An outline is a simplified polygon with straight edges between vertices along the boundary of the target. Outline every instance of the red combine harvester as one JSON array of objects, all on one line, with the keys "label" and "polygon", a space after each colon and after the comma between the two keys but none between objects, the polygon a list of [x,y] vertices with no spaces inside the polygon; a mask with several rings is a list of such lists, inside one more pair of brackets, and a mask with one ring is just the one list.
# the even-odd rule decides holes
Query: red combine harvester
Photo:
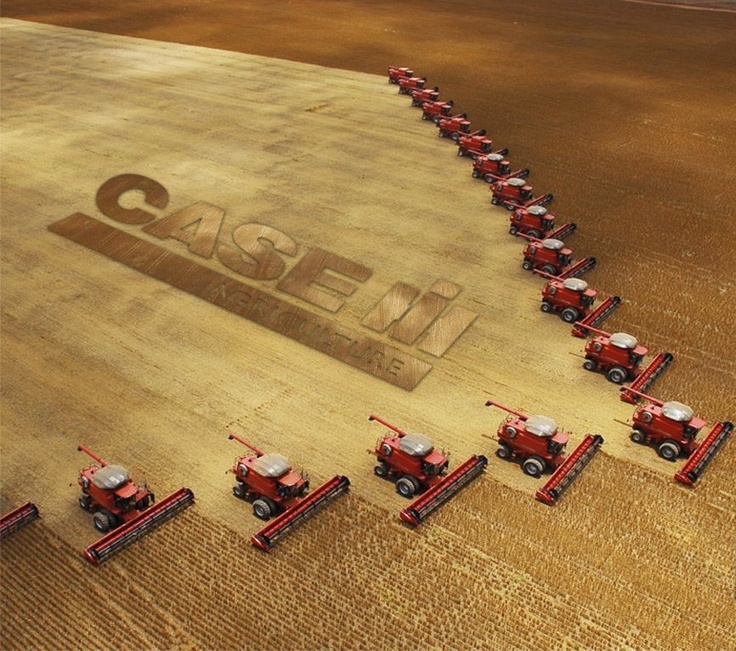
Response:
[{"label": "red combine harvester", "polygon": [[414,71],[408,67],[404,67],[388,66],[388,83],[398,85],[400,80],[404,78],[410,78],[414,77]]},{"label": "red combine harvester", "polygon": [[442,118],[451,116],[452,108],[454,103],[452,99],[446,102],[440,101],[425,102],[422,106],[422,120],[433,121],[436,125]]},{"label": "red combine harvester", "polygon": [[547,194],[533,197],[533,187],[527,184],[523,179],[514,177],[508,179],[496,181],[490,185],[490,189],[492,196],[491,202],[495,205],[500,205],[510,211],[512,211],[537,205],[545,206],[551,202],[554,198],[554,194]]},{"label": "red combine harvester", "polygon": [[483,179],[488,183],[492,183],[499,180],[505,180],[512,177],[525,178],[531,173],[529,169],[522,169],[511,171],[510,162],[503,157],[508,154],[507,150],[505,153],[497,152],[475,157],[473,161],[472,177],[478,179]]},{"label": "red combine harvester", "polygon": [[467,114],[463,113],[445,118],[441,118],[437,124],[438,128],[438,137],[443,138],[450,138],[454,141],[457,142],[461,135],[470,133],[470,122],[467,118]]},{"label": "red combine harvester", "polygon": [[[670,353],[659,353],[645,369],[641,370],[641,364],[649,349],[639,344],[636,338],[626,333],[620,332],[611,334],[593,327],[576,322],[576,324],[597,335],[585,345],[585,361],[583,366],[586,370],[604,373],[609,381],[619,384],[632,379],[631,388],[637,391],[645,391],[671,363],[674,358]],[[629,401],[624,395],[635,395],[626,388],[622,389],[622,400]]]},{"label": "red combine harvester", "polygon": [[574,323],[587,315],[590,311],[597,295],[597,291],[590,288],[587,282],[577,277],[565,277],[555,276],[539,271],[534,272],[551,279],[542,290],[541,310],[546,313],[556,313],[565,323]]},{"label": "red combine harvester", "polygon": [[170,518],[194,502],[194,495],[190,489],[182,488],[156,503],[154,495],[145,485],[139,486],[132,481],[127,470],[119,465],[110,465],[83,445],[79,445],[78,450],[84,452],[99,464],[86,467],[79,473],[78,480],[82,493],[78,501],[82,510],[94,512],[93,523],[96,529],[105,535],[84,551],[84,555],[92,564],[99,564],[128,544]]},{"label": "red combine harvester", "polygon": [[426,77],[404,77],[399,79],[399,94],[411,95],[414,91],[424,89],[426,84]]},{"label": "red combine harvester", "polygon": [[553,473],[547,482],[536,493],[537,499],[549,505],[554,504],[577,477],[594,456],[604,441],[600,435],[587,435],[574,451],[567,457],[564,451],[569,439],[568,433],[559,430],[556,423],[550,418],[543,416],[529,416],[506,407],[490,399],[485,406],[496,406],[510,414],[501,424],[497,431],[498,448],[495,454],[501,459],[519,461],[525,474],[536,478],[547,472]]},{"label": "red combine harvester", "polygon": [[495,154],[504,156],[509,153],[509,149],[504,149],[492,152],[492,140],[486,137],[486,130],[482,129],[470,134],[461,134],[457,140],[458,152],[458,156],[467,156],[473,159],[490,154]]},{"label": "red combine harvester", "polygon": [[279,454],[272,453],[266,454],[237,435],[231,433],[228,439],[238,441],[255,453],[237,456],[232,470],[235,475],[237,483],[233,488],[233,494],[240,499],[252,502],[253,514],[260,519],[267,520],[276,515],[275,519],[253,535],[250,542],[266,552],[281,538],[314,514],[331,500],[346,492],[350,484],[347,477],[336,475],[309,494],[309,480],[305,475],[294,471],[286,458]]},{"label": "red combine harvester", "polygon": [[29,523],[34,521],[40,517],[38,509],[33,503],[28,502],[23,505],[3,515],[0,519],[0,541],[5,539],[12,534]]},{"label": "red combine harvester", "polygon": [[519,235],[526,235],[532,238],[541,239],[548,236],[554,229],[555,216],[549,212],[544,206],[536,205],[526,208],[522,208],[515,211],[510,215],[510,222],[509,233],[514,236]]},{"label": "red combine harvester", "polygon": [[423,104],[427,102],[436,102],[439,98],[439,89],[436,85],[433,89],[421,89],[413,91],[411,94],[412,99],[411,104],[412,107],[423,107]]},{"label": "red combine harvester", "polygon": [[565,278],[579,277],[594,267],[598,263],[594,257],[586,257],[572,264],[572,250],[567,247],[561,239],[573,233],[577,228],[575,223],[562,225],[550,233],[543,241],[523,234],[520,236],[529,241],[522,253],[523,258],[522,267],[531,271],[538,270],[550,276]]},{"label": "red combine harvester", "polygon": [[431,440],[420,434],[409,434],[375,415],[370,415],[369,420],[379,422],[393,432],[378,440],[374,452],[379,462],[374,468],[374,474],[380,477],[395,480],[397,492],[404,497],[410,498],[421,493],[411,504],[401,511],[400,516],[402,520],[416,527],[431,513],[447,501],[461,489],[482,473],[487,465],[487,459],[481,455],[473,455],[457,468],[445,476],[448,466],[448,461],[446,455],[435,450]]}]

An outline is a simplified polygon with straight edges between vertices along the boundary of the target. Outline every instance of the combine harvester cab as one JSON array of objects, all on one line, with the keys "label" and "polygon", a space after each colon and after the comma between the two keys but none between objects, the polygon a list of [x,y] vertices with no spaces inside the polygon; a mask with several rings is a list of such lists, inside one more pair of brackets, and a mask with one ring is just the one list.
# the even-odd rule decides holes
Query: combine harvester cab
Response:
[{"label": "combine harvester cab", "polygon": [[442,101],[437,101],[425,102],[422,106],[422,119],[428,121],[432,121],[437,125],[441,119],[451,116],[452,109],[454,104],[454,100]]},{"label": "combine harvester cab", "polygon": [[273,516],[277,516],[253,535],[250,540],[254,546],[268,552],[275,543],[311,517],[335,498],[347,492],[350,483],[347,477],[335,476],[308,494],[309,478],[302,473],[296,473],[286,458],[279,454],[272,453],[266,454],[237,435],[231,433],[228,438],[239,442],[255,453],[243,455],[236,458],[232,471],[235,475],[237,483],[233,488],[233,493],[237,498],[252,502],[253,512],[258,519],[268,520]]},{"label": "combine harvester cab", "polygon": [[[650,446],[656,449],[658,455],[667,461],[674,461],[683,456],[687,458],[681,469],[675,473],[675,478],[678,482],[692,486],[702,474],[733,431],[733,424],[728,421],[717,422],[700,442],[696,438],[707,423],[701,418],[697,417],[689,406],[677,401],[665,402],[635,390],[636,397],[646,400],[650,403],[639,406],[634,413],[630,439],[637,444]],[[629,387],[621,391],[632,391]]]},{"label": "combine harvester cab", "polygon": [[408,498],[421,494],[400,513],[400,518],[412,526],[417,526],[433,512],[481,474],[487,465],[487,459],[479,455],[472,456],[451,473],[445,475],[448,467],[447,456],[435,450],[431,440],[420,434],[410,434],[389,423],[376,415],[370,415],[369,420],[378,422],[394,432],[379,440],[373,452],[379,461],[373,472],[379,477],[396,480],[396,490],[401,495]]},{"label": "combine harvester cab", "polygon": [[520,461],[524,473],[536,478],[547,472],[552,472],[551,476],[543,486],[536,491],[536,498],[550,506],[555,503],[586,467],[603,443],[603,437],[588,434],[572,453],[568,457],[564,451],[570,437],[566,432],[560,431],[553,420],[544,416],[528,416],[489,399],[485,406],[495,406],[510,414],[500,425],[497,432],[499,447],[495,454],[501,459]]},{"label": "combine harvester cab", "polygon": [[96,529],[106,535],[85,549],[84,556],[93,564],[99,564],[148,532],[195,502],[191,489],[182,488],[158,502],[146,486],[137,486],[130,478],[128,471],[121,466],[110,465],[81,444],[77,449],[86,453],[99,464],[84,468],[79,474],[78,481],[82,491],[79,501],[80,508],[94,513],[93,522]]},{"label": "combine harvester cab", "polygon": [[508,178],[510,179],[495,181],[489,188],[492,194],[491,203],[494,205],[500,205],[510,211],[526,208],[536,205],[545,206],[553,201],[554,195],[550,193],[534,197],[533,194],[533,187],[520,178]]},{"label": "combine harvester cab", "polygon": [[414,77],[414,70],[408,67],[388,66],[388,83],[391,84],[398,85],[400,80],[406,78],[410,78]]},{"label": "combine harvester cab", "polygon": [[426,77],[404,77],[399,79],[398,83],[399,87],[398,94],[410,95],[415,91],[424,89],[426,84]]},{"label": "combine harvester cab", "polygon": [[508,154],[508,150],[502,150],[498,152],[493,152],[483,155],[476,156],[473,161],[472,176],[477,179],[482,179],[489,184],[500,180],[506,180],[513,177],[520,178],[524,178],[528,177],[530,173],[530,169],[519,169],[512,172],[510,162],[504,158]]},{"label": "combine harvester cab", "polygon": [[0,519],[0,541],[5,539],[18,530],[30,523],[34,521],[40,517],[38,509],[32,502],[28,502],[23,505],[3,515]]},{"label": "combine harvester cab", "polygon": [[440,119],[437,124],[438,130],[438,137],[443,138],[449,138],[456,142],[458,141],[461,135],[470,133],[470,122],[467,118],[467,112],[453,116]]},{"label": "combine harvester cab", "polygon": [[590,372],[602,372],[611,383],[622,384],[628,380],[633,382],[621,392],[621,399],[632,404],[636,401],[636,396],[629,388],[635,391],[643,391],[651,385],[671,363],[674,358],[670,353],[659,353],[642,371],[641,364],[648,351],[647,347],[640,345],[634,336],[621,332],[611,334],[580,322],[576,322],[576,326],[597,335],[585,345],[585,361],[582,367]]},{"label": "combine harvester cab", "polygon": [[411,93],[411,107],[423,107],[424,103],[429,102],[435,102],[439,100],[439,87],[436,86],[432,89],[422,89],[416,90]]}]

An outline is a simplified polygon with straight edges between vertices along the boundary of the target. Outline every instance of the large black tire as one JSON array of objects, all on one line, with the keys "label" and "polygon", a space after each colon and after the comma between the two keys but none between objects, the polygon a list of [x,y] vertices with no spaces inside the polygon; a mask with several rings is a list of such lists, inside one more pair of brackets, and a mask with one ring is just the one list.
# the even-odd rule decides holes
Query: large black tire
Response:
[{"label": "large black tire", "polygon": [[586,359],[584,363],[583,364],[583,368],[586,370],[591,371],[595,371],[597,368],[597,364],[594,360],[590,359]]},{"label": "large black tire", "polygon": [[533,269],[533,264],[532,262],[528,260],[524,260],[522,264],[523,269],[530,271]]},{"label": "large black tire", "polygon": [[549,264],[542,266],[541,271],[542,271],[550,275],[556,275],[556,271],[555,267]]},{"label": "large black tire", "polygon": [[396,485],[396,490],[402,497],[409,498],[413,497],[419,489],[419,482],[413,477],[406,475],[397,480]]},{"label": "large black tire", "polygon": [[625,369],[617,366],[614,366],[607,371],[606,376],[609,381],[615,384],[622,384],[627,379],[628,375]]},{"label": "large black tire", "polygon": [[539,239],[541,238],[541,234],[538,230],[534,229],[530,229],[526,234],[530,237],[537,238],[535,239]]},{"label": "large black tire", "polygon": [[240,499],[244,499],[248,491],[246,486],[242,483],[238,483],[233,486],[233,492],[234,496]]},{"label": "large black tire", "polygon": [[509,445],[501,443],[495,453],[498,458],[504,460],[509,460],[513,455],[513,451]]},{"label": "large black tire", "polygon": [[543,312],[547,313],[551,313],[553,310],[552,304],[547,301],[542,301],[540,308]]},{"label": "large black tire", "polygon": [[492,195],[491,202],[494,205],[499,205],[500,201],[499,197],[493,196]]},{"label": "large black tire", "polygon": [[79,507],[86,511],[87,511],[91,508],[92,502],[91,497],[83,493],[78,499]]},{"label": "large black tire", "polygon": [[668,461],[675,461],[680,456],[681,448],[679,444],[671,440],[667,440],[660,444],[657,450],[658,455],[662,458]]},{"label": "large black tire", "polygon": [[522,467],[523,472],[529,476],[537,478],[541,476],[545,468],[545,464],[543,460],[535,456],[533,456],[528,458],[523,462]]},{"label": "large black tire", "polygon": [[106,533],[115,527],[117,523],[117,518],[112,513],[102,508],[93,515],[93,523],[96,529],[101,533]]},{"label": "large black tire", "polygon": [[559,317],[565,322],[570,324],[575,322],[579,319],[579,314],[578,310],[572,307],[568,307],[563,309]]},{"label": "large black tire", "polygon": [[646,436],[641,430],[635,429],[630,433],[630,440],[635,443],[640,444],[644,444],[646,440]]},{"label": "large black tire", "polygon": [[253,502],[253,512],[256,517],[262,520],[268,520],[275,512],[275,508],[273,508],[273,503],[267,498],[259,498]]},{"label": "large black tire", "polygon": [[379,477],[384,478],[388,477],[390,470],[389,466],[385,462],[381,462],[374,467],[374,474]]}]

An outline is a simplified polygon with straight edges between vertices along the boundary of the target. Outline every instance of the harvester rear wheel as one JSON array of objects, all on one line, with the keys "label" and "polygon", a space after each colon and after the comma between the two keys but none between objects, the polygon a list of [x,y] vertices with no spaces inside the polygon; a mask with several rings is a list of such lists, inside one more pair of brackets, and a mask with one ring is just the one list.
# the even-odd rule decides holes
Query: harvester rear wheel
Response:
[{"label": "harvester rear wheel", "polygon": [[82,494],[78,499],[79,507],[86,511],[90,509],[92,502],[90,495]]},{"label": "harvester rear wheel", "polygon": [[528,475],[536,478],[541,476],[544,471],[545,465],[542,459],[535,456],[527,458],[523,463],[522,468],[523,472]]},{"label": "harvester rear wheel", "polygon": [[674,461],[679,457],[681,449],[679,445],[674,441],[669,440],[662,443],[659,447],[657,451],[659,456],[664,459],[670,461]]},{"label": "harvester rear wheel", "polygon": [[509,445],[503,444],[499,444],[499,446],[495,453],[497,457],[501,459],[506,460],[510,459],[513,455],[513,451]]},{"label": "harvester rear wheel", "polygon": [[573,323],[578,320],[579,314],[577,310],[572,307],[568,307],[561,312],[560,317],[564,322],[569,323]]},{"label": "harvester rear wheel", "polygon": [[523,269],[529,271],[533,269],[533,263],[529,260],[524,260],[522,264]]},{"label": "harvester rear wheel", "polygon": [[243,483],[239,483],[233,486],[233,492],[234,496],[240,499],[244,499],[247,493],[247,487]]},{"label": "harvester rear wheel", "polygon": [[590,371],[594,371],[597,369],[597,365],[595,361],[591,359],[586,359],[586,360],[583,364],[583,368],[586,370]]},{"label": "harvester rear wheel", "polygon": [[610,368],[606,374],[607,379],[611,382],[615,384],[622,384],[626,380],[627,374],[626,370],[620,367],[615,366]]},{"label": "harvester rear wheel", "polygon": [[514,226],[511,226],[509,229],[509,233],[513,236],[517,235],[518,231],[518,228]]},{"label": "harvester rear wheel", "polygon": [[402,496],[409,499],[415,495],[419,488],[418,480],[411,476],[405,475],[397,480],[396,485],[396,491]]},{"label": "harvester rear wheel", "polygon": [[453,132],[450,136],[453,141],[457,142],[459,139],[459,135],[457,132]]},{"label": "harvester rear wheel", "polygon": [[458,149],[457,154],[460,158],[461,157],[465,156],[465,152],[462,149]]},{"label": "harvester rear wheel", "polygon": [[500,199],[497,197],[492,195],[491,202],[493,205],[497,205],[500,203]]},{"label": "harvester rear wheel", "polygon": [[96,512],[93,517],[93,524],[98,531],[102,533],[106,533],[114,527],[116,523],[116,518],[113,514],[103,508],[102,510]]},{"label": "harvester rear wheel", "polygon": [[268,520],[275,512],[275,506],[272,501],[267,498],[263,498],[253,501],[253,512],[256,517],[262,520]]},{"label": "harvester rear wheel", "polygon": [[630,440],[635,443],[639,444],[643,444],[645,442],[646,438],[645,434],[642,431],[634,429],[630,435]]},{"label": "harvester rear wheel", "polygon": [[390,469],[388,465],[384,462],[381,462],[374,467],[374,474],[379,477],[385,478],[389,475]]},{"label": "harvester rear wheel", "polygon": [[540,308],[543,312],[547,313],[551,313],[552,311],[552,304],[547,301],[542,301]]},{"label": "harvester rear wheel", "polygon": [[541,271],[542,271],[550,275],[556,275],[556,271],[557,271],[554,266],[548,264],[541,267]]}]

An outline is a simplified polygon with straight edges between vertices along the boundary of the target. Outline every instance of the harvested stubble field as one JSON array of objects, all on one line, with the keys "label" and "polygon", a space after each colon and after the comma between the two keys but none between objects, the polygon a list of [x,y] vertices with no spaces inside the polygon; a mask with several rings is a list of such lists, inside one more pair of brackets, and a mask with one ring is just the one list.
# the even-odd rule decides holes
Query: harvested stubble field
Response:
[{"label": "harvested stubble field", "polygon": [[[678,359],[655,389],[691,403],[707,420],[734,418],[733,221],[725,202],[736,184],[728,69],[733,66],[733,16],[603,1],[449,3],[383,2],[201,3],[99,3],[71,0],[60,13],[55,3],[7,0],[2,15],[300,61],[329,68],[3,21],[2,511],[32,498],[45,516],[2,545],[1,615],[3,648],[506,649],[734,649],[735,444],[728,444],[693,491],[671,483],[674,467],[628,442],[626,428],[613,422],[632,415],[610,384],[580,371],[580,345],[560,322],[538,312],[539,283],[517,269],[520,245],[506,234],[506,213],[488,206],[487,189],[382,78],[347,71],[382,74],[387,63],[412,64],[511,152],[511,162],[531,167],[535,187],[556,192],[559,213],[580,223],[572,248],[601,260],[589,281],[606,293],[621,293],[625,305],[609,322]],[[441,359],[402,347],[435,367],[413,392],[404,391],[47,232],[48,225],[78,210],[100,218],[93,196],[103,181],[124,171],[146,174],[168,188],[171,212],[201,200],[226,209],[223,235],[256,218],[294,238],[302,253],[318,245],[373,268],[373,276],[338,313],[335,321],[352,329],[398,279],[426,290],[440,275],[463,287],[456,303],[479,314],[475,323]],[[370,446],[382,432],[365,417],[373,410],[406,429],[423,431],[452,453],[452,467],[471,453],[493,454],[488,435],[503,416],[482,406],[487,397],[557,418],[577,439],[590,430],[607,438],[603,451],[553,510],[532,500],[536,483],[493,457],[487,473],[414,532],[399,524],[396,514],[405,503],[371,474]],[[160,496],[182,484],[193,487],[199,503],[99,569],[87,566],[78,552],[95,538],[88,516],[75,507],[79,441],[149,481]],[[231,495],[226,469],[241,449],[225,440],[232,429],[312,472],[313,486],[337,471],[351,476],[352,490],[264,557],[247,539],[259,524]],[[166,250],[187,253],[180,242],[166,241]],[[274,282],[254,284],[275,294]]]}]

